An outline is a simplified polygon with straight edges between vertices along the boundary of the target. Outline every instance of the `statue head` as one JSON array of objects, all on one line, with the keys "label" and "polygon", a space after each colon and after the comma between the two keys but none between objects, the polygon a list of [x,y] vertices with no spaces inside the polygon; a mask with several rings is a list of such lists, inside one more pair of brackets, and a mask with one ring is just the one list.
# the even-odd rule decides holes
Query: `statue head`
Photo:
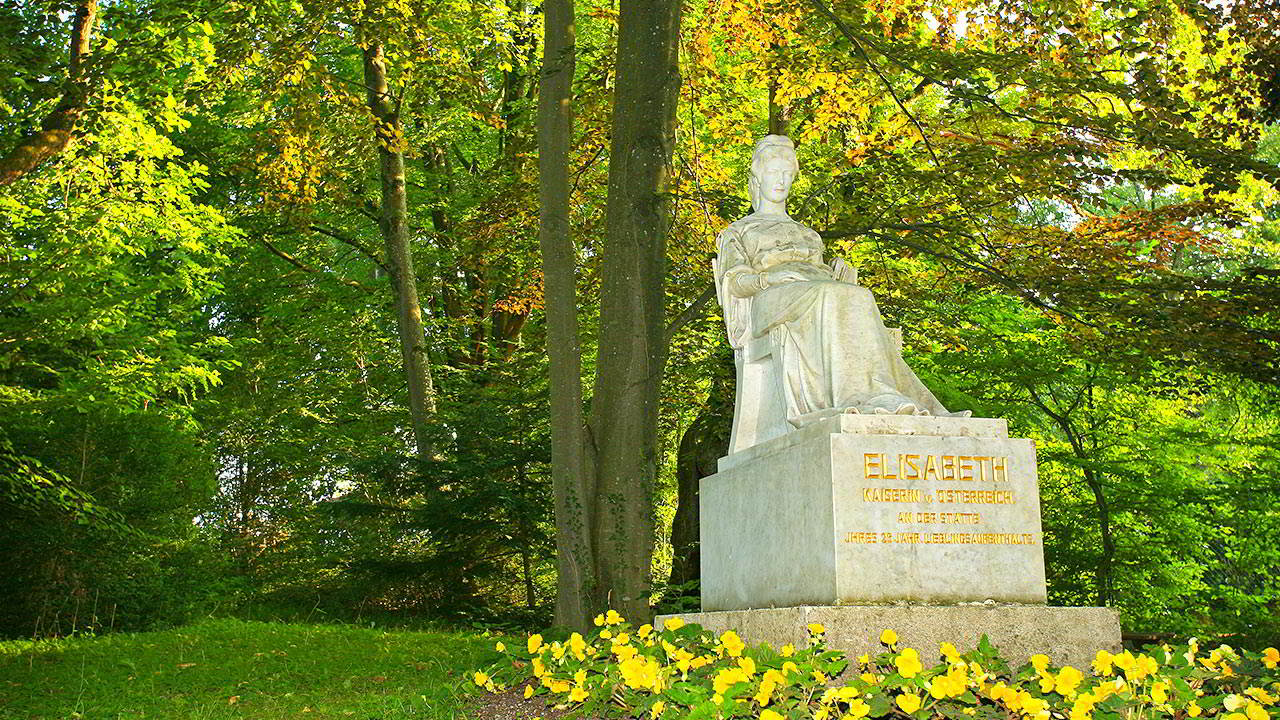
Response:
[{"label": "statue head", "polygon": [[793,142],[788,137],[780,135],[767,135],[756,143],[752,158],[748,188],[753,209],[759,210],[762,199],[784,204],[790,191],[791,185],[798,173],[798,162]]}]

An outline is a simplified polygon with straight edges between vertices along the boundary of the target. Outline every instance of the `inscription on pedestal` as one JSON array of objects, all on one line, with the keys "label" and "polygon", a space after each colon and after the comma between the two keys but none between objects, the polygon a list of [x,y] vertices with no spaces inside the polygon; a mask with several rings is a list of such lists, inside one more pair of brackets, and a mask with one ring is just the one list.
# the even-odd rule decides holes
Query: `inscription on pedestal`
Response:
[{"label": "inscription on pedestal", "polygon": [[[896,596],[929,602],[981,601],[988,599],[1009,602],[1043,602],[1044,594],[1039,501],[1033,450],[1028,441],[1003,438],[953,438],[918,436],[874,436],[842,435],[832,439],[838,585],[841,602],[889,601],[888,586]],[[904,575],[911,577],[902,588]]]},{"label": "inscription on pedestal", "polygon": [[704,479],[701,484],[703,589],[704,609],[730,609],[796,605],[843,605],[893,603],[949,604],[993,600],[1003,603],[1043,604],[1046,598],[1034,444],[1030,440],[1007,438],[1002,421],[846,415],[721,460],[720,473]]}]

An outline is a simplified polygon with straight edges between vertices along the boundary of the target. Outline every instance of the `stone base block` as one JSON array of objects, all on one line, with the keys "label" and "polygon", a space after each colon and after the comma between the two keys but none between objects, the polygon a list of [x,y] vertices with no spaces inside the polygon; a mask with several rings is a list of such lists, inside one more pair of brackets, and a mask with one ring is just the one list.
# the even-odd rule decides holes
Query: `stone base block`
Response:
[{"label": "stone base block", "polygon": [[1005,420],[944,417],[845,415],[829,418],[720,460],[718,473],[700,480],[701,607],[712,612],[771,607],[873,605],[901,602],[938,605],[991,601],[1003,604],[1044,604],[1046,595],[1035,450],[1032,440],[1008,438]]},{"label": "stone base block", "polygon": [[788,642],[802,646],[808,636],[806,625],[820,622],[827,630],[827,645],[853,656],[884,651],[878,639],[883,630],[892,629],[899,635],[899,648],[912,647],[919,651],[927,667],[938,655],[937,649],[943,641],[953,643],[963,652],[975,647],[984,633],[1007,661],[1017,666],[1035,653],[1047,654],[1057,666],[1069,664],[1086,671],[1098,650],[1121,651],[1121,635],[1118,614],[1110,608],[989,605],[947,606],[810,606],[694,613],[658,617],[655,625],[670,617],[678,617],[717,633],[733,628],[748,643],[768,642],[776,648]]}]

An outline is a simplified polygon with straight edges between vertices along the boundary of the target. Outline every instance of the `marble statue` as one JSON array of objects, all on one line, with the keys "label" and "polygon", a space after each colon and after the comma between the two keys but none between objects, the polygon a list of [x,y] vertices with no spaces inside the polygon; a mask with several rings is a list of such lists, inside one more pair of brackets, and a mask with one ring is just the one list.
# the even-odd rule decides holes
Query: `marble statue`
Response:
[{"label": "marble statue", "polygon": [[857,272],[838,258],[827,264],[823,261],[823,243],[817,232],[787,216],[786,202],[799,165],[791,139],[769,134],[755,145],[748,188],[754,212],[730,224],[717,238],[718,254],[713,264],[717,293],[735,355],[738,382],[730,453],[738,451],[826,417],[842,413],[864,413],[950,416],[901,358],[900,334],[886,328],[871,292],[857,284]]}]

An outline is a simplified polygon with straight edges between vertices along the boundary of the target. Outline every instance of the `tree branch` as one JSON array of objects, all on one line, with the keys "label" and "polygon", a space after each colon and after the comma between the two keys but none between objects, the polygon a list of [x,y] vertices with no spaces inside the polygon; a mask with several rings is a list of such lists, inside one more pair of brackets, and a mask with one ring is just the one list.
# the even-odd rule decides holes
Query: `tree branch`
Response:
[{"label": "tree branch", "polygon": [[[264,237],[260,236],[257,238],[266,248],[274,254],[297,268],[309,273],[322,274],[330,274],[308,265],[299,260],[292,255],[280,249]],[[368,288],[356,281],[335,276],[336,279],[343,284],[363,290],[368,291]]]},{"label": "tree branch", "polygon": [[315,224],[311,224],[309,229],[343,243],[355,249],[382,269],[389,276],[392,274],[391,269],[372,251],[355,239],[340,233],[338,231]]},{"label": "tree branch", "polygon": [[46,161],[64,151],[73,137],[80,117],[85,110],[89,93],[84,62],[89,53],[91,36],[98,12],[98,0],[81,0],[75,12],[70,41],[67,87],[55,108],[41,123],[39,130],[26,136],[5,156],[0,159],[0,187],[13,183],[33,171]]},{"label": "tree branch", "polygon": [[669,347],[677,332],[684,326],[703,315],[706,305],[716,294],[714,285],[708,285],[702,293],[685,308],[668,324],[664,332],[664,344]]}]

